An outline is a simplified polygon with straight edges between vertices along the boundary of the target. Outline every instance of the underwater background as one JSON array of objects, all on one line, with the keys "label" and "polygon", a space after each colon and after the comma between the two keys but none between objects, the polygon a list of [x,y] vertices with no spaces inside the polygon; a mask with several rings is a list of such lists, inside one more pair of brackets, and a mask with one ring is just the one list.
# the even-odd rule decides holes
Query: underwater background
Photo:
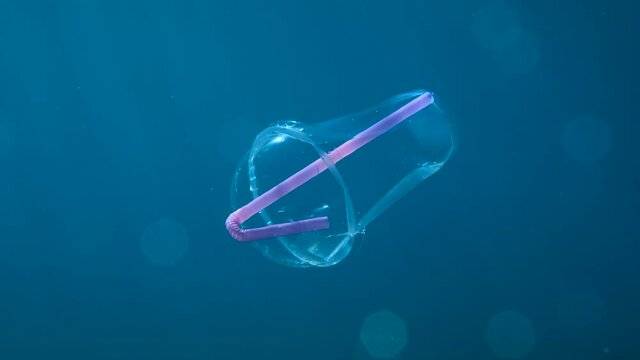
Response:
[{"label": "underwater background", "polygon": [[[562,359],[639,359],[640,355],[639,181],[638,132],[638,7],[634,2],[477,0],[419,1],[331,0],[325,1],[0,0],[0,359]],[[345,261],[328,268],[295,269],[270,262],[250,245],[234,241],[225,230],[233,172],[257,133],[271,123],[286,118],[312,123],[363,110],[393,96],[417,88],[432,90],[455,125],[457,149],[445,166],[371,224],[361,245]]]}]

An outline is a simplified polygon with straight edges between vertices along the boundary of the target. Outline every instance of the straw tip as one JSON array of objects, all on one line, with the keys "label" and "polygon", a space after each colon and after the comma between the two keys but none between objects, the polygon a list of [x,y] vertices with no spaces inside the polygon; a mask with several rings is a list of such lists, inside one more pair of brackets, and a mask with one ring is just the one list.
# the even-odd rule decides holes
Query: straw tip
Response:
[{"label": "straw tip", "polygon": [[428,100],[433,101],[435,96],[435,94],[434,93],[430,91],[426,91],[424,95],[425,95],[425,96]]}]

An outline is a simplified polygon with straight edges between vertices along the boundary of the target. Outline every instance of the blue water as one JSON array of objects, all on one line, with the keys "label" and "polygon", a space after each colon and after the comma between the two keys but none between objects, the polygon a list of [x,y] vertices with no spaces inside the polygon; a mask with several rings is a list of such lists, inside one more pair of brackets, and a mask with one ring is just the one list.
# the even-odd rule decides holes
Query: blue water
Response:
[{"label": "blue water", "polygon": [[[569,0],[533,2],[486,0],[420,1],[331,0],[327,1],[75,1],[0,0],[0,359],[9,359],[461,359],[640,359],[639,229],[638,80],[637,6],[631,2],[606,3]],[[391,96],[420,87],[434,91],[455,126],[458,147],[446,166],[369,226],[364,241],[345,262],[325,269],[293,269],[270,262],[249,245],[236,243],[224,230],[234,169],[256,134],[269,124],[282,119],[317,122],[365,109]]]}]

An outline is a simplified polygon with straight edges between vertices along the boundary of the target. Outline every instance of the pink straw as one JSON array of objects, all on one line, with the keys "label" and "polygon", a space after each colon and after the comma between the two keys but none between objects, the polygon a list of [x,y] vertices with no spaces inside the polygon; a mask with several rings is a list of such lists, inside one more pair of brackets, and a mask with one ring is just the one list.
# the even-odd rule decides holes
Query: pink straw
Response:
[{"label": "pink straw", "polygon": [[326,163],[336,163],[376,138],[385,133],[395,126],[422,109],[433,103],[433,95],[429,92],[424,93],[339,146],[327,154],[327,159],[319,158],[288,178],[229,215],[225,223],[227,231],[236,240],[245,242],[324,229],[330,228],[328,217],[319,217],[265,226],[260,228],[244,229],[240,227],[245,221],[327,169],[329,165]]}]

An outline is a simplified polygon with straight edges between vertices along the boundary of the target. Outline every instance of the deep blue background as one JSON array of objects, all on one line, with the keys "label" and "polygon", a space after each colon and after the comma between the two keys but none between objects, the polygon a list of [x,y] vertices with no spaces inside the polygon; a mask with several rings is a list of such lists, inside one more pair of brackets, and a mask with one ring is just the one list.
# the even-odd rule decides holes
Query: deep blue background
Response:
[{"label": "deep blue background", "polygon": [[[638,218],[640,211],[638,160],[638,13],[631,1],[509,1],[507,6],[519,15],[519,25],[535,39],[533,50],[509,49],[496,53],[478,41],[477,15],[490,1],[377,1],[355,0],[303,1],[70,1],[0,0],[0,117],[3,145],[0,150],[0,359],[365,359],[358,335],[365,316],[386,308],[405,320],[409,337],[403,359],[495,359],[484,333],[491,315],[512,309],[526,316],[536,328],[536,344],[526,358],[636,359],[640,357]],[[251,247],[233,242],[222,225],[230,209],[229,188],[236,162],[262,127],[283,117],[315,122],[366,108],[388,97],[415,88],[434,89],[457,125],[458,151],[444,169],[370,226],[363,248],[343,263],[328,269],[297,270],[270,263]],[[149,224],[166,217],[182,224],[189,234],[189,250],[173,267],[151,264],[140,249],[140,238]],[[609,125],[611,149],[596,161],[580,162],[568,156],[562,137],[568,122],[588,116]],[[589,294],[591,302],[573,304],[574,294]]]}]

